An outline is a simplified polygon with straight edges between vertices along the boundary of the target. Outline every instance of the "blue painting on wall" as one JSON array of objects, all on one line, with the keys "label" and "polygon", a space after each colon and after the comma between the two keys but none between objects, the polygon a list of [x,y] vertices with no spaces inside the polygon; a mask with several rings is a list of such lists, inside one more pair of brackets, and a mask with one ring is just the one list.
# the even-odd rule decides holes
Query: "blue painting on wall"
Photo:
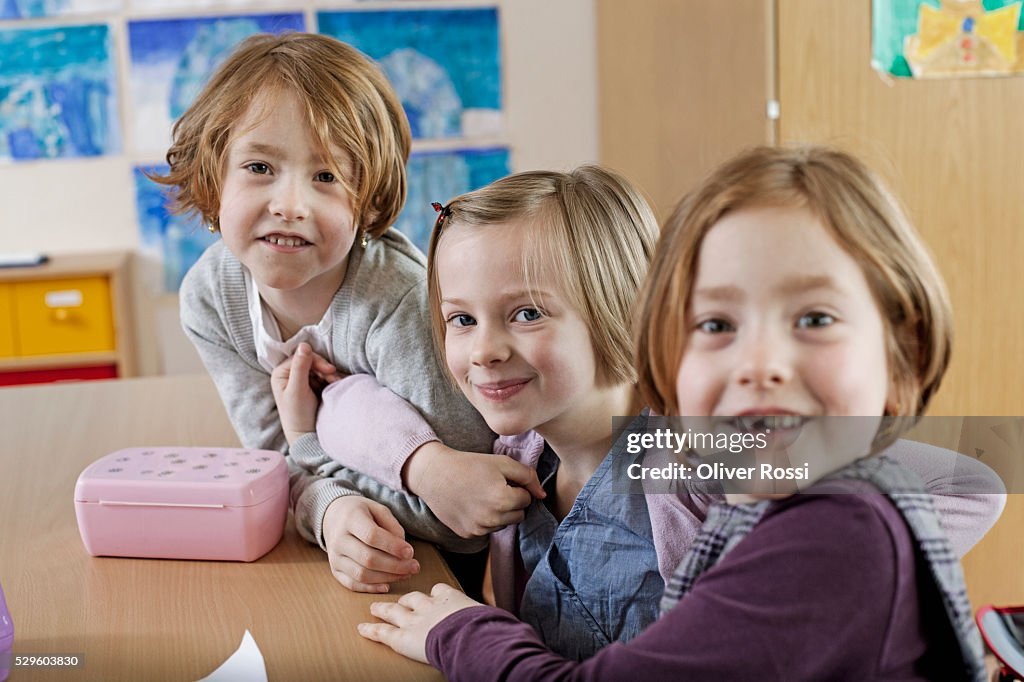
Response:
[{"label": "blue painting on wall", "polygon": [[139,166],[134,168],[137,212],[140,231],[140,239],[143,252],[162,262],[163,266],[163,288],[169,292],[177,292],[185,274],[207,247],[214,243],[218,238],[207,230],[200,219],[174,215],[167,209],[167,188],[152,181],[146,176],[146,172],[164,174],[170,169],[165,165]]},{"label": "blue painting on wall", "polygon": [[476,137],[501,134],[501,67],[499,41],[498,12],[494,7],[450,10],[331,11],[317,13],[319,32],[351,44],[378,62],[399,94],[416,138]]},{"label": "blue painting on wall", "polygon": [[104,24],[21,29],[0,29],[0,161],[75,157],[91,157],[117,152],[120,148],[115,69],[111,56],[109,27]]},{"label": "blue painting on wall", "polygon": [[107,12],[113,12],[119,10],[123,4],[121,0],[0,0],[0,19],[12,19],[46,17]]},{"label": "blue painting on wall", "polygon": [[405,234],[426,254],[430,235],[436,219],[436,212],[431,206],[432,202],[446,203],[459,194],[479,188],[510,173],[508,148],[496,148],[422,152],[412,154],[408,166],[408,199],[395,227]]},{"label": "blue painting on wall", "polygon": [[236,46],[248,36],[261,32],[277,33],[306,30],[302,13],[147,20],[130,22],[128,26],[131,66],[130,87],[134,110],[134,149],[142,153],[164,153],[170,144],[172,124],[188,107],[212,74],[227,58]]}]

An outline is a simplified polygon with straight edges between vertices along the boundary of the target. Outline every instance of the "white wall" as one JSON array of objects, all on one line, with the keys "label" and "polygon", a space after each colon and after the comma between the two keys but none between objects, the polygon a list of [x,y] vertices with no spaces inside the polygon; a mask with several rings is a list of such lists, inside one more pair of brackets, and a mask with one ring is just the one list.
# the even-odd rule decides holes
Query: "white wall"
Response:
[{"label": "white wall", "polygon": [[[315,9],[499,6],[501,18],[501,39],[504,79],[505,134],[495,140],[511,146],[513,171],[541,168],[563,169],[598,160],[597,84],[594,0],[516,0],[436,2],[428,1],[333,3],[302,0],[309,24]],[[0,165],[0,252],[41,251],[51,254],[114,249],[136,249],[139,245],[132,171],[133,164],[163,160],[122,155],[83,160],[52,160]],[[176,297],[153,296],[147,283],[137,292],[139,355],[144,373],[187,371],[199,367],[173,321]],[[258,0],[248,5],[229,0],[195,14],[257,12],[297,8],[287,0],[279,4]],[[160,16],[153,13],[127,13],[112,21],[117,49],[125,56],[125,23],[130,18]],[[0,22],[2,28],[93,22],[97,19],[79,18],[69,21],[48,19]],[[127,72],[119,73],[123,139],[133,116],[127,109]],[[150,265],[139,262],[138,279],[149,283],[158,280]],[[177,11],[174,16],[187,16],[187,11]]]},{"label": "white wall", "polygon": [[513,170],[550,169],[567,170],[582,163],[598,162],[597,54],[594,0],[505,0],[501,3],[502,31],[508,139],[513,148]]}]

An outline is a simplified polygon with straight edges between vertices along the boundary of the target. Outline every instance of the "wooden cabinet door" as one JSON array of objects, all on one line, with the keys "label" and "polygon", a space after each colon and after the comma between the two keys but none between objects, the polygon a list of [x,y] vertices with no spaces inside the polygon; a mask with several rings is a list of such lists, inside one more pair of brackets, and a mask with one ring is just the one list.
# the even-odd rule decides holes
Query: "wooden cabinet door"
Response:
[{"label": "wooden cabinet door", "polygon": [[684,194],[695,186],[708,171],[743,148],[769,142],[771,125],[765,116],[773,72],[769,42],[770,3],[765,0],[638,0],[596,0],[599,90],[600,161],[624,174],[645,192],[659,218],[666,218]]}]

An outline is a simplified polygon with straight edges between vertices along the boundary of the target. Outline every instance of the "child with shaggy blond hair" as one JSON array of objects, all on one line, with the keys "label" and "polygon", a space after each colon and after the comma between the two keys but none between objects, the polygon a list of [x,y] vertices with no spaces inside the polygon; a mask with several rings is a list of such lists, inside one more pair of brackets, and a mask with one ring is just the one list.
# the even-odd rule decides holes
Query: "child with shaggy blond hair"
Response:
[{"label": "child with shaggy blond hair", "polygon": [[[322,35],[296,33],[251,36],[234,51],[174,126],[168,173],[154,179],[175,188],[176,210],[200,215],[221,238],[189,271],[180,289],[182,325],[213,379],[243,446],[287,451],[291,473],[291,500],[299,533],[326,549],[335,578],[350,588],[378,592],[419,570],[404,531],[454,550],[471,551],[486,545],[482,537],[462,539],[431,513],[432,501],[394,490],[327,457],[312,426],[287,420],[275,404],[287,387],[291,369],[306,387],[338,372],[370,375],[413,408],[407,421],[390,423],[386,413],[378,416],[389,428],[340,415],[338,419],[353,438],[362,438],[390,456],[403,457],[424,448],[443,450],[438,438],[459,450],[486,451],[493,436],[468,402],[447,383],[431,348],[423,255],[391,226],[405,203],[410,132],[398,98],[379,69],[353,47]],[[527,484],[534,473],[521,466],[509,472]],[[311,371],[310,348],[327,361]]]}]

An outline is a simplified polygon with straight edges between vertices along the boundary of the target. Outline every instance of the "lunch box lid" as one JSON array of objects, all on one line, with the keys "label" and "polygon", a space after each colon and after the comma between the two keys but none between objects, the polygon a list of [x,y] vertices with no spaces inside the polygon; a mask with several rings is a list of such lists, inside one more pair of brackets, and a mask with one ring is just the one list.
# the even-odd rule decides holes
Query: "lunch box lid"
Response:
[{"label": "lunch box lid", "polygon": [[181,447],[164,446],[128,448],[111,453],[90,464],[79,476],[75,489],[75,502],[134,505],[145,504],[176,506],[246,507],[259,504],[279,494],[287,494],[288,480],[287,467],[284,457],[277,451],[235,448]]}]

